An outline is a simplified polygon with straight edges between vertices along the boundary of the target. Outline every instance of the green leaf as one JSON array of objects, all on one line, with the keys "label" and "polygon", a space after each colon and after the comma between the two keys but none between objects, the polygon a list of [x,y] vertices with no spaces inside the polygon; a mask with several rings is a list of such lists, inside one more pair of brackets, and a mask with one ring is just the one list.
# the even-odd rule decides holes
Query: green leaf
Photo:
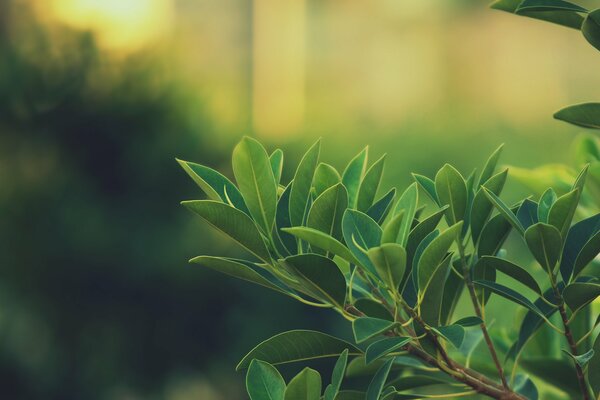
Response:
[{"label": "green leaf", "polygon": [[[560,270],[564,281],[569,282],[579,255],[586,244],[595,235],[600,231],[600,213],[578,222],[571,227],[566,239],[561,260]],[[581,259],[581,263],[586,260]]]},{"label": "green leaf", "polygon": [[557,198],[556,192],[552,188],[548,188],[543,194],[540,199],[538,207],[538,221],[541,222],[548,223],[548,220],[551,207],[556,202]]},{"label": "green leaf", "polygon": [[323,400],[334,400],[339,392],[344,375],[347,363],[348,357],[348,351],[346,348],[340,355],[334,367],[330,384],[326,387]]},{"label": "green leaf", "polygon": [[376,318],[381,319],[385,319],[393,321],[393,317],[386,308],[380,303],[374,300],[369,298],[364,297],[357,299],[354,303],[354,307],[356,308],[367,316]]},{"label": "green leaf", "polygon": [[257,359],[262,360],[274,365],[282,364],[313,359],[329,358],[339,356],[344,350],[349,349],[349,355],[359,355],[363,353],[353,345],[345,341],[321,332],[306,330],[293,330],[287,332],[281,333],[266,340],[259,344],[244,357],[237,366],[236,370],[247,368],[252,359]]},{"label": "green leaf", "polygon": [[462,326],[458,325],[450,325],[448,326],[440,327],[436,328],[432,328],[432,330],[452,344],[455,348],[459,349],[461,346],[465,337],[465,330]]},{"label": "green leaf", "polygon": [[[586,128],[600,129],[600,103],[584,103],[580,104],[572,105],[558,111],[554,114],[554,118],[560,120],[579,126]],[[589,15],[582,29],[585,37],[586,33],[598,44],[600,40],[600,28],[596,22],[588,21]]]},{"label": "green leaf", "polygon": [[394,243],[385,243],[380,246],[372,248],[368,250],[368,257],[375,267],[378,274],[391,290],[396,291],[404,275],[406,267],[406,251],[401,245]]},{"label": "green leaf", "polygon": [[522,236],[525,230],[520,222],[516,216],[506,204],[497,196],[487,188],[483,187],[482,189],[489,199],[499,212]]},{"label": "green leaf", "polygon": [[312,246],[316,247],[339,256],[351,263],[355,264],[359,264],[359,262],[350,251],[350,250],[339,241],[325,233],[312,228],[300,227],[294,227],[290,228],[285,228],[282,230],[298,238],[307,242]]},{"label": "green leaf", "polygon": [[379,400],[379,396],[381,395],[382,391],[389,374],[394,358],[390,358],[386,363],[381,366],[374,376],[370,383],[368,387],[366,396],[366,400]]},{"label": "green leaf", "polygon": [[287,294],[287,292],[264,277],[248,266],[230,259],[208,256],[199,256],[190,260],[190,263],[198,264],[203,266],[228,275],[234,277],[277,291],[281,293]]},{"label": "green leaf", "polygon": [[418,247],[425,237],[435,230],[445,212],[445,208],[444,207],[430,216],[424,219],[415,226],[410,232],[406,247],[407,253],[407,265],[412,267],[415,254]]},{"label": "green leaf", "polygon": [[364,400],[367,393],[358,391],[350,390],[343,390],[345,391],[341,391],[336,395],[335,400]]},{"label": "green leaf", "polygon": [[454,224],[463,219],[464,217],[467,205],[467,190],[465,181],[461,174],[453,167],[446,163],[437,173],[435,179],[435,186],[436,192],[440,205],[449,205],[446,215],[449,224]]},{"label": "green leaf", "polygon": [[339,241],[342,239],[342,233],[341,222],[343,214],[348,205],[348,196],[345,188],[341,183],[333,186],[323,192],[313,203],[308,215],[307,226],[321,231],[326,233]]},{"label": "green leaf", "polygon": [[394,215],[388,223],[383,227],[383,231],[381,241],[383,243],[397,243],[398,238],[400,230],[404,216],[404,212],[402,209],[398,214]]},{"label": "green leaf", "polygon": [[566,354],[573,359],[574,362],[582,368],[586,368],[585,367],[593,357],[594,355],[594,351],[595,350],[591,349],[585,353],[580,355],[574,355],[571,353],[563,349],[562,351]]},{"label": "green leaf", "polygon": [[569,229],[579,201],[580,195],[579,189],[576,189],[558,198],[551,208],[548,217],[548,223],[556,227],[560,233],[562,238],[566,238]]},{"label": "green leaf", "polygon": [[394,187],[378,200],[367,210],[366,214],[374,220],[380,225],[381,225],[389,213],[396,194],[396,190]]},{"label": "green leaf", "polygon": [[310,285],[311,292],[316,293],[320,298],[337,307],[343,308],[345,304],[346,292],[346,281],[342,273],[334,261],[326,257],[316,254],[302,254],[288,257],[284,260],[286,264],[292,267],[298,275]]},{"label": "green leaf", "polygon": [[517,374],[515,378],[513,386],[513,390],[522,395],[527,399],[532,400],[538,400],[539,393],[537,388],[531,379],[525,375],[521,374]]},{"label": "green leaf", "polygon": [[248,394],[251,400],[284,400],[284,395],[286,388],[285,382],[279,372],[271,365],[269,363],[258,360],[253,360],[251,363],[246,376],[246,386]]},{"label": "green leaf", "polygon": [[360,262],[360,264],[373,274],[376,275],[375,268],[371,262],[366,252],[371,248],[380,245],[382,232],[381,228],[375,221],[365,214],[359,211],[347,209],[342,219],[342,229],[345,242],[348,247],[354,255]]},{"label": "green leaf", "polygon": [[562,245],[562,241],[560,233],[554,226],[542,223],[539,223],[529,227],[525,233],[525,239],[528,247],[535,258],[542,267],[549,273],[553,272],[560,257]]},{"label": "green leaf", "polygon": [[423,188],[428,195],[434,202],[435,204],[439,205],[439,200],[437,195],[435,186],[435,182],[429,178],[425,176],[412,173],[413,177],[418,184]]},{"label": "green leaf", "polygon": [[[583,18],[578,12],[566,10],[550,11],[533,11],[523,10],[518,14],[528,17],[546,21],[579,30],[583,22]],[[496,0],[490,7],[492,8],[515,13],[522,0]]]},{"label": "green leaf", "polygon": [[398,232],[395,242],[405,247],[406,245],[418,205],[418,188],[416,183],[412,183],[401,196],[394,210],[394,214],[398,214],[402,211],[404,216],[400,221]]},{"label": "green leaf", "polygon": [[541,296],[542,292],[537,282],[526,270],[515,264],[507,260],[495,257],[485,256],[479,259],[475,268],[479,268],[484,267],[493,268],[509,276],[532,290]]},{"label": "green leaf", "polygon": [[521,204],[518,209],[516,215],[521,224],[525,230],[531,226],[539,222],[538,217],[538,204],[530,199],[525,199]]},{"label": "green leaf", "polygon": [[575,282],[566,286],[563,292],[563,295],[565,302],[573,312],[574,312],[586,306],[600,296],[600,284],[585,282]]},{"label": "green leaf", "polygon": [[250,215],[250,213],[238,188],[227,178],[218,172],[208,167],[198,164],[177,159],[177,161],[186,172],[194,181],[207,195],[210,199],[224,202]]},{"label": "green leaf", "polygon": [[[582,34],[589,43],[598,50],[600,50],[600,9],[596,9],[587,15],[581,27]],[[585,127],[598,129],[598,116],[596,115],[588,119],[580,117],[577,121],[577,124]],[[592,113],[588,110],[587,116],[596,111],[596,106],[587,106],[593,109]],[[589,105],[597,103],[586,103]],[[581,125],[580,120],[585,123]],[[585,105],[583,103],[580,107]],[[572,123],[572,121],[567,121]]]},{"label": "green leaf", "polygon": [[322,383],[320,374],[316,371],[307,367],[306,367],[290,381],[285,391],[285,400],[320,400]]},{"label": "green leaf", "polygon": [[453,325],[458,325],[464,327],[470,327],[482,325],[483,321],[481,318],[474,316],[468,316],[470,317],[465,317],[460,319],[453,323]]},{"label": "green leaf", "polygon": [[390,353],[398,350],[407,345],[412,339],[409,337],[389,337],[377,341],[368,346],[365,355],[366,364],[369,364],[385,356]]},{"label": "green leaf", "polygon": [[579,253],[575,262],[573,273],[573,278],[575,278],[582,272],[585,267],[597,257],[600,252],[600,232],[597,232],[583,247]]},{"label": "green leaf", "polygon": [[519,6],[516,11],[518,13],[525,11],[550,11],[565,10],[579,12],[583,13],[587,13],[587,10],[584,8],[575,4],[562,0],[524,0]]},{"label": "green leaf", "polygon": [[440,324],[447,325],[451,320],[465,285],[463,277],[451,270],[444,285],[443,295],[440,312]]},{"label": "green leaf", "polygon": [[356,206],[357,210],[365,212],[370,208],[373,203],[383,175],[385,160],[385,154],[380,159],[375,162],[367,171],[359,187]]},{"label": "green leaf", "polygon": [[502,214],[498,214],[491,218],[484,227],[480,236],[479,242],[477,245],[477,253],[480,258],[486,255],[497,255],[501,247],[511,231],[511,225]]},{"label": "green leaf", "polygon": [[271,235],[271,229],[274,223],[277,203],[277,186],[268,156],[263,146],[256,140],[245,136],[238,145],[234,148],[232,160],[234,174],[239,187],[240,191],[253,218],[266,235]]},{"label": "green leaf", "polygon": [[209,200],[182,201],[183,205],[206,220],[210,224],[223,232],[235,240],[249,251],[264,261],[270,262],[271,258],[269,252],[255,223],[248,215],[233,207],[220,202]]},{"label": "green leaf", "polygon": [[352,322],[352,328],[354,335],[356,343],[361,343],[371,338],[389,330],[393,328],[397,324],[393,321],[385,320],[376,318],[368,317],[359,317]]},{"label": "green leaf", "polygon": [[527,308],[538,315],[545,317],[541,310],[525,297],[519,293],[512,289],[497,283],[481,280],[477,281],[474,281],[474,284],[489,290],[498,295]]},{"label": "green leaf", "polygon": [[328,164],[324,163],[319,163],[315,171],[313,182],[315,193],[317,197],[327,189],[341,182],[341,177],[337,170],[332,166]]},{"label": "green leaf", "polygon": [[484,167],[480,178],[479,183],[483,185],[494,175],[498,161],[503,150],[504,145],[500,145],[490,156],[487,161]]},{"label": "green leaf", "polygon": [[297,168],[292,184],[290,196],[290,219],[293,226],[298,226],[302,225],[306,211],[311,188],[320,152],[320,139],[305,153]]},{"label": "green leaf", "polygon": [[419,305],[419,310],[421,317],[428,325],[437,326],[440,324],[441,316],[442,302],[444,294],[444,290],[440,290],[448,279],[449,272],[450,270],[451,256],[447,256],[435,270],[428,286],[430,290],[424,289],[422,296],[422,300]]},{"label": "green leaf", "polygon": [[455,224],[446,230],[431,242],[424,251],[418,262],[418,289],[421,294],[425,292],[436,270],[446,255],[452,244],[457,238],[462,226],[462,221]]},{"label": "green leaf", "polygon": [[277,149],[271,153],[269,159],[276,183],[279,184],[281,177],[283,166],[283,160],[284,155],[282,149]]},{"label": "green leaf", "polygon": [[291,188],[291,184],[288,184],[278,200],[277,207],[275,225],[273,232],[274,245],[282,256],[297,254],[298,244],[295,238],[291,235],[282,229],[292,226],[289,217],[289,199]]},{"label": "green leaf", "polygon": [[593,347],[594,355],[589,362],[588,371],[588,379],[592,388],[597,396],[600,396],[600,335],[598,335],[595,340]]},{"label": "green leaf", "polygon": [[365,147],[362,151],[349,162],[342,175],[342,182],[348,191],[349,205],[353,209],[356,205],[356,203],[359,189],[363,176],[365,172],[367,163],[368,147]]},{"label": "green leaf", "polygon": [[[483,189],[479,189],[474,198],[471,210],[471,214],[470,221],[473,240],[476,243],[493,209],[493,206],[483,191]],[[482,184],[485,187],[498,196],[503,189],[508,173],[508,169],[505,170],[493,176]]]}]

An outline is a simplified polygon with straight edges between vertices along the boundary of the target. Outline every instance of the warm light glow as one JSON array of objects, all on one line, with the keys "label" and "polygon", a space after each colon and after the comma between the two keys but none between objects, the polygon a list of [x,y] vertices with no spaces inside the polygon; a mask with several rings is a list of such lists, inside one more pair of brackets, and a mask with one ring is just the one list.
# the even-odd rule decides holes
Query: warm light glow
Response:
[{"label": "warm light glow", "polygon": [[77,29],[91,30],[96,36],[101,46],[124,51],[135,50],[157,40],[167,32],[171,24],[172,16],[172,0],[53,0],[51,9],[56,18]]}]

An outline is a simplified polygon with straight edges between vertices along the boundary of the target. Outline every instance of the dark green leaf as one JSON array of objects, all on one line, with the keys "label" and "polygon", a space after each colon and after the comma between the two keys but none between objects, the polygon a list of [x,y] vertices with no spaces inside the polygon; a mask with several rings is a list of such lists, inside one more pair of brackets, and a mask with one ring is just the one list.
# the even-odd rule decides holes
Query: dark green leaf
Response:
[{"label": "dark green leaf", "polygon": [[397,324],[392,321],[369,317],[361,317],[356,319],[352,323],[352,328],[354,335],[356,343],[360,343],[389,330],[393,328]]},{"label": "dark green leaf", "polygon": [[385,307],[380,303],[376,301],[369,298],[360,298],[355,301],[354,306],[356,308],[367,316],[382,319],[393,321],[393,317]]},{"label": "dark green leaf", "polygon": [[371,166],[366,173],[359,187],[356,206],[357,210],[365,212],[371,207],[382,179],[386,156],[384,155]]},{"label": "dark green leaf", "polygon": [[290,203],[289,207],[290,215],[290,220],[293,226],[299,226],[303,224],[304,218],[309,200],[310,192],[320,152],[320,140],[318,140],[304,155],[297,168],[292,184],[290,196]]},{"label": "dark green leaf", "polygon": [[567,236],[561,260],[560,270],[564,281],[569,282],[578,257],[585,245],[596,233],[600,231],[600,213],[578,222],[571,227]]},{"label": "dark green leaf", "polygon": [[585,353],[580,355],[574,355],[567,351],[563,349],[563,352],[573,359],[573,361],[581,367],[584,368],[594,356],[594,351],[595,350],[591,349]]},{"label": "dark green leaf", "polygon": [[374,275],[376,275],[375,268],[369,259],[367,252],[370,248],[380,246],[382,231],[380,226],[371,218],[365,214],[359,211],[347,209],[342,220],[342,229],[345,242],[348,247],[354,255],[360,262],[361,265]]},{"label": "dark green leaf", "polygon": [[562,0],[524,0],[519,6],[515,12],[520,13],[526,11],[550,11],[565,10],[579,12],[583,13],[587,13],[587,10],[584,8],[575,4]]},{"label": "dark green leaf", "polygon": [[382,391],[390,371],[394,359],[390,358],[385,364],[383,364],[374,376],[370,383],[368,387],[366,396],[366,400],[379,400],[379,396],[381,395]]},{"label": "dark green leaf", "polygon": [[390,353],[399,350],[403,347],[407,345],[412,339],[409,337],[389,337],[377,341],[369,345],[365,353],[365,358],[367,365],[378,359],[385,356]]},{"label": "dark green leaf", "polygon": [[574,267],[573,273],[573,277],[576,278],[583,270],[587,265],[597,257],[600,252],[600,232],[598,232],[593,236],[591,237],[589,241],[585,244],[577,257]]},{"label": "dark green leaf", "polygon": [[465,317],[458,320],[453,323],[452,325],[458,325],[464,327],[470,327],[482,325],[483,321],[481,318],[474,316],[468,316],[470,317]]},{"label": "dark green leaf", "polygon": [[405,247],[406,245],[418,204],[418,192],[417,183],[412,183],[401,196],[394,210],[394,215],[403,212],[404,217],[401,219],[397,236],[395,242]]},{"label": "dark green leaf", "polygon": [[278,248],[279,253],[283,256],[297,254],[298,244],[295,238],[291,235],[283,230],[284,228],[288,228],[292,225],[289,216],[289,199],[291,188],[291,184],[288,184],[279,199],[277,205],[276,218],[273,236],[275,246]]},{"label": "dark green leaf", "polygon": [[413,177],[418,184],[423,188],[428,195],[435,203],[439,205],[439,200],[437,195],[435,186],[435,182],[429,178],[422,175],[412,173]]},{"label": "dark green leaf", "polygon": [[462,326],[458,325],[451,325],[447,326],[435,328],[432,328],[437,334],[441,336],[449,342],[456,348],[459,349],[461,346],[465,337],[465,330]]},{"label": "dark green leaf", "polygon": [[541,197],[539,202],[538,211],[538,218],[539,222],[548,223],[548,219],[551,207],[556,202],[557,198],[556,192],[552,188],[548,188]]},{"label": "dark green leaf", "polygon": [[232,160],[234,174],[241,193],[252,216],[258,225],[266,235],[270,235],[275,218],[277,203],[277,185],[267,153],[262,145],[254,139],[245,136],[238,145],[234,148]]},{"label": "dark green leaf", "polygon": [[[600,129],[600,103],[584,103],[565,107],[554,114],[554,118],[582,127],[596,129]],[[600,42],[600,26],[588,16],[582,28],[582,31],[590,43],[595,42],[597,44],[593,47],[597,47]],[[599,15],[596,11],[594,15]]]},{"label": "dark green leaf", "polygon": [[[554,11],[529,11],[523,10],[518,14],[525,16],[554,23],[567,27],[579,30],[583,22],[583,18],[578,12],[566,10]],[[513,13],[515,13],[522,0],[496,0],[491,6],[491,8],[507,11]]]},{"label": "dark green leaf", "polygon": [[352,209],[356,206],[356,202],[360,185],[366,169],[368,152],[368,146],[349,162],[342,175],[342,182],[348,191],[349,205]]},{"label": "dark green leaf", "polygon": [[343,258],[347,261],[354,264],[358,264],[358,261],[346,246],[334,238],[323,232],[311,228],[301,227],[295,227],[291,228],[285,228],[282,230],[298,238],[307,242],[312,246],[316,247],[339,256]]},{"label": "dark green leaf", "polygon": [[475,268],[479,268],[485,266],[495,269],[507,275],[526,286],[541,296],[542,292],[536,280],[526,270],[515,264],[507,260],[495,257],[485,256],[479,259]]},{"label": "dark green leaf", "polygon": [[537,203],[529,199],[525,199],[522,203],[518,209],[516,214],[517,218],[523,226],[525,230],[531,226],[539,222],[537,215],[538,205]]},{"label": "dark green leaf", "polygon": [[[598,50],[600,50],[600,9],[596,9],[587,15],[581,27],[582,34],[590,44]],[[585,116],[589,116],[588,118],[582,117],[580,109],[578,115],[579,118],[575,120],[577,125],[579,125],[590,128],[598,128],[598,124],[597,103],[587,103]],[[586,103],[578,106],[581,107],[585,107]],[[573,123],[573,121],[567,121]]]},{"label": "dark green leaf", "polygon": [[551,208],[548,217],[548,223],[557,228],[562,238],[566,238],[569,229],[579,201],[580,193],[578,189],[576,189],[558,198]]},{"label": "dark green leaf", "polygon": [[431,242],[439,236],[439,230],[436,229],[424,238],[416,249],[411,268],[412,286],[415,291],[415,297],[419,287],[419,271],[418,266],[423,253],[427,247],[431,244]]},{"label": "dark green leaf", "polygon": [[258,360],[252,360],[246,376],[246,386],[248,394],[251,400],[284,400],[284,395],[286,388],[285,382],[278,371],[271,365],[269,363]]},{"label": "dark green leaf", "polygon": [[435,271],[445,257],[452,244],[457,238],[462,226],[462,221],[449,228],[431,242],[424,251],[418,262],[418,289],[421,294],[425,292],[433,276]]},{"label": "dark green leaf", "polygon": [[357,391],[351,390],[343,390],[345,391],[341,391],[336,395],[335,400],[365,400],[366,393],[364,392]]},{"label": "dark green leaf", "polygon": [[529,227],[525,233],[525,239],[528,247],[535,258],[544,269],[550,273],[553,272],[560,257],[562,242],[560,233],[554,226],[542,223],[539,223]]},{"label": "dark green leaf", "polygon": [[596,395],[596,396],[600,396],[600,335],[598,335],[595,340],[593,347],[594,355],[589,363],[588,370],[588,377],[590,384]]},{"label": "dark green leaf", "polygon": [[423,241],[425,237],[435,230],[446,210],[442,209],[419,222],[410,232],[406,247],[407,253],[407,265],[412,267],[414,257],[419,244]]},{"label": "dark green leaf", "polygon": [[435,186],[436,192],[440,205],[448,205],[446,216],[449,224],[454,224],[463,219],[467,206],[467,190],[465,181],[461,174],[453,167],[446,163],[437,173],[435,179]]},{"label": "dark green leaf", "polygon": [[587,305],[596,299],[600,294],[600,284],[585,282],[575,282],[566,286],[564,290],[563,295],[565,302],[573,312]]},{"label": "dark green leaf", "polygon": [[428,325],[435,326],[440,325],[441,314],[443,295],[444,291],[439,289],[444,287],[445,282],[447,281],[450,269],[451,256],[446,256],[433,273],[429,286],[429,290],[425,289],[419,305],[419,310],[421,317]]},{"label": "dark green leaf", "polygon": [[513,388],[516,392],[524,396],[529,400],[538,400],[538,396],[539,396],[537,388],[531,379],[525,375],[521,374],[517,374],[514,381]]},{"label": "dark green leaf", "polygon": [[482,189],[492,203],[503,217],[523,236],[525,230],[524,228],[511,209],[497,196],[493,193],[484,187]]},{"label": "dark green leaf", "polygon": [[396,194],[396,190],[397,189],[393,188],[378,200],[368,209],[367,214],[380,225],[381,225],[389,213],[392,207],[393,202]]},{"label": "dark green leaf", "polygon": [[380,246],[372,248],[368,250],[368,256],[375,267],[378,274],[387,285],[391,289],[395,291],[398,287],[404,275],[406,267],[406,251],[402,246],[396,243],[385,243]]},{"label": "dark green leaf", "polygon": [[328,164],[324,163],[319,163],[315,171],[313,183],[315,194],[317,197],[327,189],[341,182],[341,177],[336,169],[332,166]]},{"label": "dark green leaf", "polygon": [[[484,226],[488,219],[493,209],[493,206],[483,191],[483,189],[479,189],[475,195],[471,209],[471,214],[470,221],[473,240],[476,243]],[[499,195],[503,188],[507,177],[508,171],[507,169],[493,176],[483,183],[482,185],[497,195]]]},{"label": "dark green leaf", "polygon": [[223,232],[235,240],[248,250],[264,261],[269,262],[271,258],[269,252],[255,223],[248,215],[233,207],[217,201],[208,200],[182,201],[183,205],[206,220],[210,224]]},{"label": "dark green leaf", "polygon": [[443,296],[440,313],[440,324],[445,325],[449,324],[457,305],[464,287],[464,281],[463,277],[456,273],[451,269],[447,279],[444,285]]},{"label": "dark green leaf", "polygon": [[325,358],[336,357],[340,355],[344,350],[348,349],[350,355],[359,355],[362,353],[355,346],[345,341],[329,335],[320,332],[307,330],[292,330],[274,336],[262,342],[249,352],[240,362],[236,368],[236,370],[247,368],[253,358],[265,361],[275,365],[307,360]]},{"label": "dark green leaf", "polygon": [[486,162],[479,180],[479,184],[484,185],[494,174],[498,161],[503,150],[504,145],[500,145],[490,156]]},{"label": "dark green leaf", "polygon": [[307,367],[306,367],[290,381],[285,391],[285,400],[320,400],[321,396],[321,389],[322,383],[320,374],[316,371]]},{"label": "dark green leaf", "polygon": [[581,394],[578,384],[577,376],[571,362],[559,359],[553,359],[546,357],[534,358],[522,358],[519,363],[523,367],[529,372],[537,376],[544,382],[560,389],[564,392],[568,393],[567,398],[572,399],[578,399]]},{"label": "dark green leaf", "polygon": [[310,209],[307,221],[307,226],[321,231],[326,233],[339,241],[342,239],[342,233],[341,222],[343,214],[348,205],[348,199],[345,187],[341,183],[333,186],[326,190],[315,200]]},{"label": "dark green leaf", "polygon": [[283,166],[284,155],[282,149],[277,149],[271,153],[269,159],[276,183],[279,184],[281,177]]},{"label": "dark green leaf", "polygon": [[339,392],[344,375],[347,363],[348,355],[348,351],[346,348],[340,355],[334,367],[332,375],[331,382],[326,388],[324,394],[323,400],[334,400]]},{"label": "dark green leaf", "polygon": [[545,316],[539,308],[521,294],[512,289],[502,285],[494,282],[484,281],[474,281],[474,284],[484,288],[488,289],[494,293],[511,301],[515,303],[523,306],[527,308],[540,316]]}]

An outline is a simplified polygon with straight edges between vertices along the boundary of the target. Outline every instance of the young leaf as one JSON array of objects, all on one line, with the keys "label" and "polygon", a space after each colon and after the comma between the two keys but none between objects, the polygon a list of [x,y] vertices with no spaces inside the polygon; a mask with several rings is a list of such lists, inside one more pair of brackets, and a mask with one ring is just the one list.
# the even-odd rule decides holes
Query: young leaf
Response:
[{"label": "young leaf", "polygon": [[544,269],[550,273],[553,272],[560,257],[562,242],[560,233],[554,226],[542,223],[539,223],[529,227],[525,233],[525,239],[528,247],[535,258]]},{"label": "young leaf", "polygon": [[328,164],[320,162],[317,166],[314,176],[313,183],[314,190],[317,197],[327,189],[341,182],[341,177],[337,170],[332,166]]},{"label": "young leaf", "polygon": [[393,321],[385,320],[369,317],[359,317],[352,322],[352,328],[354,335],[356,343],[361,343],[371,338],[389,330],[393,328],[397,324]]},{"label": "young leaf", "polygon": [[342,233],[341,222],[343,214],[348,205],[348,196],[345,188],[341,183],[333,186],[323,192],[313,203],[308,215],[307,226],[324,232],[338,240],[342,240]]},{"label": "young leaf", "polygon": [[346,348],[340,355],[334,367],[332,375],[331,382],[326,388],[324,394],[323,400],[334,400],[339,391],[344,375],[347,363],[348,355],[348,351]]},{"label": "young leaf", "polygon": [[538,218],[539,222],[548,223],[548,219],[551,208],[556,201],[557,197],[556,192],[552,188],[548,188],[543,194],[540,199],[538,209]]},{"label": "young leaf", "polygon": [[313,179],[317,165],[320,152],[320,140],[318,140],[304,155],[298,166],[292,183],[289,208],[290,214],[290,219],[293,226],[302,226],[308,203]]},{"label": "young leaf", "polygon": [[565,243],[562,255],[560,267],[561,274],[565,282],[569,282],[578,257],[584,247],[593,236],[600,231],[600,213],[578,222],[571,227],[568,233]]},{"label": "young leaf", "polygon": [[279,184],[281,177],[283,166],[283,159],[284,155],[282,149],[277,149],[271,153],[269,159],[276,183]]},{"label": "young leaf", "polygon": [[373,247],[380,246],[382,231],[380,227],[375,221],[365,214],[359,211],[347,209],[342,219],[342,228],[344,239],[346,244],[353,254],[360,262],[362,266],[375,275],[375,268],[371,262],[366,252]]},{"label": "young leaf", "polygon": [[390,221],[384,226],[382,236],[381,243],[397,243],[399,235],[400,230],[404,216],[404,210],[401,210],[398,214],[394,215]]},{"label": "young leaf", "polygon": [[349,203],[350,208],[355,208],[359,189],[362,180],[366,169],[368,150],[368,146],[355,156],[348,164],[342,175],[342,182],[348,191]]},{"label": "young leaf", "polygon": [[245,136],[240,143],[234,148],[232,160],[234,174],[241,193],[252,216],[258,225],[266,235],[270,235],[272,227],[274,223],[277,203],[277,186],[268,156],[263,146],[256,140]]},{"label": "young leaf", "polygon": [[541,296],[542,292],[537,282],[526,270],[511,262],[500,258],[488,256],[485,256],[478,260],[475,268],[486,267],[493,268],[507,275],[526,286]]},{"label": "young leaf", "polygon": [[194,181],[207,195],[210,199],[224,202],[250,215],[250,213],[238,188],[227,178],[218,172],[208,167],[198,164],[177,159],[177,161]]},{"label": "young leaf", "polygon": [[248,394],[251,400],[284,400],[284,395],[286,388],[285,382],[279,372],[271,365],[269,363],[258,360],[253,360],[251,363],[246,376],[246,386]]},{"label": "young leaf", "polygon": [[500,214],[504,216],[511,225],[522,235],[524,234],[525,230],[524,228],[516,216],[506,204],[497,196],[492,192],[483,186],[482,189],[489,199],[499,212]]},{"label": "young leaf", "polygon": [[565,10],[578,12],[583,13],[587,13],[587,10],[584,8],[575,4],[562,0],[524,0],[519,6],[515,12],[520,13],[526,11],[550,11]]},{"label": "young leaf", "polygon": [[406,267],[406,252],[404,248],[398,244],[394,243],[385,243],[380,246],[372,248],[368,250],[368,256],[375,267],[378,274],[387,285],[391,289],[395,291],[398,287],[404,275]]},{"label": "young leaf", "polygon": [[311,291],[318,294],[319,298],[342,309],[345,305],[346,289],[346,280],[334,261],[326,257],[316,254],[303,254],[292,256],[285,259],[285,263],[293,268],[298,275],[309,284]]},{"label": "young leaf", "polygon": [[428,195],[434,202],[435,204],[439,205],[439,200],[437,195],[435,186],[435,182],[429,178],[422,175],[412,173],[413,177],[418,184],[423,188]]},{"label": "young leaf", "polygon": [[294,227],[292,228],[284,228],[283,231],[309,243],[310,245],[339,256],[353,264],[359,264],[359,262],[350,251],[349,249],[336,239],[323,232],[311,228],[303,227]]},{"label": "young leaf", "polygon": [[459,349],[461,346],[465,337],[465,330],[462,326],[458,325],[450,325],[436,328],[432,328],[437,334],[441,336],[449,342],[456,348]]},{"label": "young leaf", "polygon": [[294,330],[281,333],[266,340],[254,347],[240,362],[237,366],[236,370],[247,368],[252,359],[257,359],[262,360],[274,365],[282,364],[313,359],[327,358],[336,357],[341,354],[344,350],[348,349],[350,355],[362,355],[361,351],[351,344],[345,341],[321,332],[306,330]]},{"label": "young leaf", "polygon": [[385,154],[380,159],[375,162],[367,171],[359,187],[356,206],[357,210],[365,212],[372,206],[374,200],[382,178],[385,164]]},{"label": "young leaf", "polygon": [[527,308],[538,315],[545,316],[540,309],[521,294],[512,289],[497,283],[493,282],[485,281],[481,280],[479,281],[474,281],[474,284],[489,290],[515,303]]},{"label": "young leaf", "polygon": [[374,376],[370,383],[368,387],[366,396],[366,400],[378,400],[382,392],[384,386],[389,374],[394,358],[390,358],[386,363],[381,366]]},{"label": "young leaf", "polygon": [[566,286],[563,292],[563,295],[565,302],[573,312],[574,312],[584,307],[596,299],[600,294],[600,284],[587,282],[575,282]]},{"label": "young leaf", "polygon": [[206,220],[211,225],[225,233],[263,261],[270,262],[271,258],[269,252],[255,223],[248,215],[233,207],[220,202],[209,200],[182,201],[183,205]]},{"label": "young leaf", "polygon": [[414,183],[409,186],[400,198],[394,210],[394,214],[398,214],[403,211],[404,216],[400,221],[398,232],[395,242],[405,247],[406,245],[418,204],[418,191],[417,184]]},{"label": "young leaf", "polygon": [[[471,209],[470,218],[471,230],[474,244],[476,243],[484,226],[488,219],[493,209],[493,206],[483,191],[483,189],[479,189],[474,198]],[[487,188],[495,194],[499,195],[503,188],[508,174],[508,169],[507,169],[491,177],[481,185]]]},{"label": "young leaf", "polygon": [[551,208],[548,217],[548,223],[556,227],[560,233],[562,238],[566,238],[569,229],[579,201],[580,195],[579,189],[576,189],[558,198]]},{"label": "young leaf", "polygon": [[381,225],[389,213],[396,194],[396,190],[394,187],[378,200],[367,210],[366,214],[374,220],[380,225]]},{"label": "young leaf", "polygon": [[409,337],[389,337],[377,341],[369,345],[365,353],[365,358],[366,364],[370,364],[375,361],[385,356],[390,353],[398,350],[407,345],[412,339]]},{"label": "young leaf", "polygon": [[435,179],[435,186],[436,192],[440,205],[449,205],[446,215],[449,224],[454,224],[463,219],[464,217],[467,205],[467,190],[465,181],[461,174],[453,167],[446,163],[437,173]]},{"label": "young leaf", "polygon": [[[569,106],[558,111],[554,114],[554,118],[560,120],[585,128],[600,129],[600,103],[583,103]],[[595,17],[588,15],[581,30],[590,43],[596,43],[595,48],[600,42],[600,25],[594,21],[600,16],[600,13],[597,9],[594,13]]]},{"label": "young leaf", "polygon": [[[479,181],[480,184],[483,185],[494,175],[498,161],[503,150],[504,145],[500,145],[490,156],[487,161],[482,171]],[[475,185],[476,187],[480,185]]]},{"label": "young leaf", "polygon": [[322,383],[320,374],[316,371],[307,367],[306,367],[290,381],[285,391],[284,400],[320,400]]}]

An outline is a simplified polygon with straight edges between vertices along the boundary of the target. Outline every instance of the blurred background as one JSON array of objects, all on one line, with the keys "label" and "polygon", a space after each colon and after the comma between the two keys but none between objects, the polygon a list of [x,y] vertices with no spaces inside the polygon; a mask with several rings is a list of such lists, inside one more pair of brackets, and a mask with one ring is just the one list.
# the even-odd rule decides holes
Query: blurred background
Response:
[{"label": "blurred background", "polygon": [[[309,144],[322,136],[324,160],[339,167],[368,143],[373,156],[389,153],[385,186],[405,187],[412,171],[430,175],[446,161],[455,164],[466,174],[500,144],[505,143],[504,163],[525,167],[570,161],[570,144],[579,129],[551,119],[552,112],[567,104],[598,99],[600,57],[574,30],[487,9],[487,1],[469,0],[286,0],[0,0],[0,396],[9,399],[115,399],[217,400],[245,398],[243,374],[234,372],[234,365],[254,344],[285,329],[314,328],[329,332],[343,331],[343,322],[277,295],[187,264],[187,259],[200,254],[239,255],[239,249],[180,206],[178,201],[204,196],[174,161],[175,157],[206,164],[231,176],[230,153],[242,134],[258,137],[270,150],[278,146],[286,151],[284,181]],[[512,181],[508,196],[524,191]]]}]

